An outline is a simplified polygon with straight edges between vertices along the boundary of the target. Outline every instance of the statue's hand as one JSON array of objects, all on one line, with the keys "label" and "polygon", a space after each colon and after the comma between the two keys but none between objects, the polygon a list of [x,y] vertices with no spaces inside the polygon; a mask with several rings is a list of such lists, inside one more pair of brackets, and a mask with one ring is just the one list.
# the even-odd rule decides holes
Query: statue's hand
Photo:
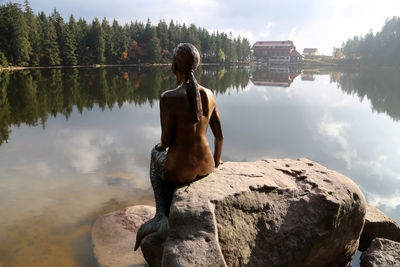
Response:
[{"label": "statue's hand", "polygon": [[163,143],[158,143],[155,147],[156,150],[161,151],[165,151],[167,148],[168,147],[162,144]]}]

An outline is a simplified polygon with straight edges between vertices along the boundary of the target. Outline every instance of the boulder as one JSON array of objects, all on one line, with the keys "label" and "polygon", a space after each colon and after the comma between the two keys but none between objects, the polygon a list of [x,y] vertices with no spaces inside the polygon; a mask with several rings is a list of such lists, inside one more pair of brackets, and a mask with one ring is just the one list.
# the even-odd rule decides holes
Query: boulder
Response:
[{"label": "boulder", "polygon": [[361,251],[365,251],[370,245],[371,241],[375,238],[383,238],[398,242],[400,242],[400,229],[399,225],[380,210],[370,205],[367,205],[366,215],[364,228],[361,235],[359,249]]},{"label": "boulder", "polygon": [[382,238],[376,238],[372,240],[369,248],[364,252],[362,253],[360,261],[360,267],[387,267],[400,266],[400,243],[390,240]]},{"label": "boulder", "polygon": [[112,212],[96,220],[92,228],[92,241],[94,248],[94,254],[99,266],[110,267],[118,267],[147,266],[140,249],[139,248],[136,252],[133,250],[136,239],[136,234],[139,227],[146,221],[152,218],[155,213],[155,208],[150,206],[139,205],[137,206],[129,207],[123,210]]},{"label": "boulder", "polygon": [[226,162],[207,177],[187,185],[181,186],[176,189],[171,207],[169,220],[170,234],[165,246],[163,256],[163,266],[346,266],[350,263],[358,248],[360,235],[364,224],[366,205],[364,197],[357,185],[348,178],[307,159],[292,160],[288,159],[268,159],[257,162]]}]

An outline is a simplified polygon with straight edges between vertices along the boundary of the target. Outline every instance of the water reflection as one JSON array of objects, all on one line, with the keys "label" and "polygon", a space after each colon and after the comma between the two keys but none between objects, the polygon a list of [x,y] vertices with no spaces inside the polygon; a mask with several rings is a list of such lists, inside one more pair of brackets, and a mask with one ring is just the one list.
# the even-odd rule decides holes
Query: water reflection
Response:
[{"label": "water reflection", "polygon": [[[369,69],[363,70],[353,73],[346,72],[340,73],[340,77],[332,77],[332,81],[337,81],[339,87],[346,93],[352,95],[356,95],[361,99],[366,98],[371,101],[372,109],[380,113],[387,114],[392,119],[396,121],[400,120],[400,70],[396,69],[373,70]],[[339,74],[337,73],[332,73],[332,76]]]},{"label": "water reflection", "polygon": [[[10,126],[19,126],[23,124],[34,126],[40,124],[44,129],[49,115],[54,117],[58,114],[63,114],[67,120],[75,106],[81,114],[85,108],[89,110],[96,105],[103,110],[107,108],[111,110],[116,104],[119,108],[126,102],[140,106],[148,102],[152,106],[154,101],[158,99],[161,91],[176,87],[176,81],[168,66],[164,68],[114,68],[92,69],[70,69],[62,70],[58,69],[35,71],[17,71],[11,74],[7,71],[0,72],[0,145],[9,139],[10,131]],[[225,93],[229,87],[238,90],[247,86],[250,76],[250,71],[246,68],[229,68],[209,67],[205,69],[200,67],[196,72],[196,77],[201,84],[214,90],[216,94]]]},{"label": "water reflection", "polygon": [[[60,262],[70,266],[92,266],[93,262],[90,241],[90,224],[100,214],[134,204],[153,202],[148,176],[149,152],[160,136],[158,98],[161,91],[175,87],[176,83],[168,68],[111,68],[107,69],[79,69],[0,73],[0,131],[3,142],[0,151],[0,266],[53,266]],[[361,188],[369,202],[379,207],[400,223],[400,167],[397,162],[400,155],[400,128],[397,103],[400,103],[396,85],[399,75],[394,70],[379,74],[312,71],[270,70],[242,68],[224,68],[210,66],[199,69],[196,75],[201,84],[214,90],[219,107],[225,138],[222,160],[251,161],[269,157],[288,158],[306,157],[351,177]],[[367,76],[375,77],[372,84],[363,84],[360,79]],[[306,78],[300,79],[301,72]],[[381,75],[382,79],[371,75]]]},{"label": "water reflection", "polygon": [[253,72],[251,80],[254,85],[261,86],[269,86],[288,87],[291,85],[295,78],[301,74],[301,69],[285,67],[276,67],[274,68],[262,69],[257,69]]}]

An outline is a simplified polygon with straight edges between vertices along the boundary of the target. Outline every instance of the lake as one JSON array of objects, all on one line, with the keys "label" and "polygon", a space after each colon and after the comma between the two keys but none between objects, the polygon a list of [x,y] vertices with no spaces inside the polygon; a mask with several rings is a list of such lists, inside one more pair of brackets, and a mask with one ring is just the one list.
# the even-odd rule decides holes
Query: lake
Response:
[{"label": "lake", "polygon": [[[95,219],[108,212],[137,204],[155,205],[148,176],[151,149],[160,139],[158,99],[161,91],[176,87],[176,80],[168,67],[112,67],[92,69],[38,70],[30,71],[0,72],[0,266],[95,266],[90,237],[90,228]],[[266,158],[308,158],[351,178],[359,185],[369,203],[380,208],[400,224],[400,70],[366,70],[347,72],[341,71],[305,70],[285,68],[268,70],[259,68],[202,66],[195,74],[200,84],[214,90],[225,136],[222,161],[254,161]],[[209,134],[210,144],[213,137]]]}]

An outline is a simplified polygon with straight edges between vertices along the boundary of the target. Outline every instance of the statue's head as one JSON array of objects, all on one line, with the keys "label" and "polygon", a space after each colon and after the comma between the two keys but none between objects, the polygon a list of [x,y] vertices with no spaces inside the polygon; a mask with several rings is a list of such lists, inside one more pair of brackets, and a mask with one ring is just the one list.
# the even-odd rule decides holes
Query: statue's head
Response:
[{"label": "statue's head", "polygon": [[173,53],[172,71],[176,74],[178,72],[182,73],[183,74],[187,74],[196,70],[200,62],[200,56],[198,51],[195,46],[189,43],[180,43],[174,48]]}]

